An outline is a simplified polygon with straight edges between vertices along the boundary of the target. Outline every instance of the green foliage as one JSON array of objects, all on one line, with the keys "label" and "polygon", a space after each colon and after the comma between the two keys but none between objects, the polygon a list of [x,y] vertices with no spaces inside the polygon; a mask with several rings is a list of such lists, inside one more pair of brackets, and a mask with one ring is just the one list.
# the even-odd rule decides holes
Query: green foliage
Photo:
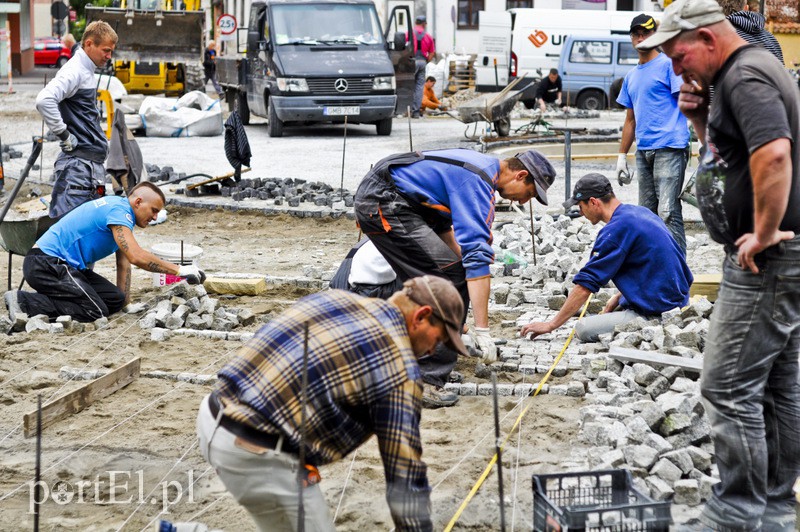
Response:
[{"label": "green foliage", "polygon": [[100,7],[108,7],[112,6],[113,0],[70,0],[70,7],[76,11],[76,21],[69,23],[69,30],[73,35],[78,43],[81,41],[86,24],[85,11],[85,6],[89,4]]}]

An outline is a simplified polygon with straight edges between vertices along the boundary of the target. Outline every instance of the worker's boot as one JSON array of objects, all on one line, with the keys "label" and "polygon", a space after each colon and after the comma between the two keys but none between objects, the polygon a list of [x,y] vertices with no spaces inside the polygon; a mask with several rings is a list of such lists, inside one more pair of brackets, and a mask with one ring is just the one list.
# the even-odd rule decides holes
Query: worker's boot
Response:
[{"label": "worker's boot", "polygon": [[16,317],[20,314],[24,314],[19,304],[18,297],[18,290],[10,290],[4,293],[4,301],[9,314],[9,317],[12,323],[16,321]]},{"label": "worker's boot", "polygon": [[422,403],[423,407],[433,409],[443,407],[447,407],[455,405],[458,401],[458,396],[454,393],[445,389],[442,387],[424,383],[423,386],[423,396]]}]

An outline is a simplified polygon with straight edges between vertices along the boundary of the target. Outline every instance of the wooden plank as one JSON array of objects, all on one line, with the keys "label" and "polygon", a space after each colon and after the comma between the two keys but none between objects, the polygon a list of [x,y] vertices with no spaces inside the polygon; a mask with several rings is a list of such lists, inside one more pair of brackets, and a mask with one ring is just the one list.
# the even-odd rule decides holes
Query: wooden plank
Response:
[{"label": "wooden plank", "polygon": [[694,277],[694,281],[690,288],[690,297],[695,296],[706,296],[710,301],[714,302],[716,299],[722,277],[722,274],[699,274]]},{"label": "wooden plank", "polygon": [[681,368],[688,371],[699,373],[702,369],[703,364],[701,360],[687,358],[673,355],[669,355],[658,352],[612,346],[610,349],[609,356],[615,359],[623,361],[636,362],[662,366],[672,366]]},{"label": "wooden plank", "polygon": [[[192,190],[201,186],[231,178],[235,175],[235,172],[229,172],[229,173],[209,179],[193,184],[187,186],[186,189],[188,190]],[[246,173],[251,171],[251,168],[246,167],[241,169],[240,174]]]},{"label": "wooden plank", "polygon": [[[81,411],[93,403],[115,392],[135,380],[140,374],[141,359],[137,357],[126,364],[84,385],[79,388],[60,397],[42,406],[42,425],[43,429],[71,415]],[[24,415],[24,436],[27,438],[36,435],[36,410]]]}]

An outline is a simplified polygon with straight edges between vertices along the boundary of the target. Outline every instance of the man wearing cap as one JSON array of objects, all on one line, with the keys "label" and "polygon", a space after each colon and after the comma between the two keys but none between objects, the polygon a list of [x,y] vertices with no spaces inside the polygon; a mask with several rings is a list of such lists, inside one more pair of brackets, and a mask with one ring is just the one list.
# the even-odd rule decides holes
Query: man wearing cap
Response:
[{"label": "man wearing cap", "polygon": [[[491,229],[494,218],[495,191],[502,197],[522,204],[535,197],[543,204],[547,204],[546,190],[554,180],[555,172],[551,164],[538,152],[530,150],[502,161],[466,148],[423,152],[415,152],[393,155],[378,162],[362,181],[355,195],[354,209],[359,226],[402,280],[425,274],[437,275],[453,282],[463,299],[465,312],[461,324],[466,320],[466,310],[471,300],[474,325],[472,332],[478,349],[486,361],[496,361],[496,348],[489,330],[488,307],[490,288],[489,266],[494,260]],[[422,379],[426,383],[423,400],[425,407],[451,406],[459,397],[443,389],[456,363],[456,352],[440,348],[433,356],[421,362]]]},{"label": "man wearing cap", "polygon": [[415,62],[415,88],[411,111],[411,118],[420,118],[424,87],[426,76],[426,64],[435,57],[435,43],[431,35],[426,32],[427,20],[425,15],[418,15],[415,20],[415,25],[412,32],[407,37],[407,41],[411,43],[413,52],[413,58]]},{"label": "man wearing cap", "polygon": [[[698,169],[696,191],[702,217],[713,239],[726,247],[723,275],[705,346],[701,391],[711,425],[720,479],[700,518],[709,529],[784,531],[795,530],[795,510],[791,487],[800,473],[800,379],[798,362],[800,347],[800,223],[800,100],[796,83],[770,51],[742,40],[714,0],[678,0],[666,9],[660,30],[639,46],[650,48],[660,45],[672,60],[675,72],[684,78],[678,105],[691,121],[704,147]],[[714,85],[713,106],[709,106],[708,87]]]},{"label": "man wearing cap", "polygon": [[[627,163],[627,155],[635,138],[637,144],[636,155],[636,167],[638,171],[639,203],[661,217],[685,254],[686,243],[680,198],[688,156],[689,131],[686,119],[678,108],[677,102],[681,79],[674,74],[668,57],[656,50],[639,50],[639,64],[625,76],[617,102],[627,109],[622,135],[616,171],[617,179],[620,185],[629,184],[632,178]],[[634,47],[655,32],[656,21],[650,15],[640,14],[631,21],[630,34]]]},{"label": "man wearing cap", "polygon": [[[386,477],[386,498],[397,530],[431,531],[430,492],[422,451],[419,428],[421,413],[422,386],[417,359],[430,354],[439,342],[446,342],[455,352],[466,353],[460,334],[463,303],[452,283],[439,277],[423,276],[406,281],[402,289],[385,301],[336,289],[308,296],[259,330],[220,372],[215,390],[201,402],[197,423],[200,450],[234,498],[249,512],[259,531],[295,530],[298,519],[297,469],[306,473],[303,492],[306,530],[335,530],[319,483],[318,467],[342,459],[376,434]],[[305,363],[307,359],[307,385],[303,384]],[[305,456],[305,465],[299,462],[301,447]]]},{"label": "man wearing cap", "polygon": [[575,276],[573,281],[575,285],[561,309],[550,322],[535,322],[525,325],[520,332],[524,336],[532,333],[532,337],[551,332],[561,326],[579,310],[591,294],[613,281],[619,292],[608,301],[602,314],[583,318],[576,328],[576,334],[581,341],[596,342],[599,335],[613,331],[614,327],[640,317],[647,319],[658,317],[664,312],[688,304],[689,288],[693,279],[682,252],[659,217],[644,207],[624,204],[617,199],[607,178],[600,174],[592,173],[584,176],[575,184],[572,196],[564,205],[567,210],[577,204],[581,212],[593,225],[602,221],[606,224],[599,232],[588,262]]}]

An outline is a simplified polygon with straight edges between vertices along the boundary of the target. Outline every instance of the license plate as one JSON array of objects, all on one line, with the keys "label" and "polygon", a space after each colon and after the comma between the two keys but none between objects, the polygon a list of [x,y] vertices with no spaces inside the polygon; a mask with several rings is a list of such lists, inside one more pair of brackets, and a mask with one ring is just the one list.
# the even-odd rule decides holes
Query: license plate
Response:
[{"label": "license plate", "polygon": [[360,106],[325,106],[324,109],[324,115],[329,116],[334,116],[357,115],[360,113]]}]

